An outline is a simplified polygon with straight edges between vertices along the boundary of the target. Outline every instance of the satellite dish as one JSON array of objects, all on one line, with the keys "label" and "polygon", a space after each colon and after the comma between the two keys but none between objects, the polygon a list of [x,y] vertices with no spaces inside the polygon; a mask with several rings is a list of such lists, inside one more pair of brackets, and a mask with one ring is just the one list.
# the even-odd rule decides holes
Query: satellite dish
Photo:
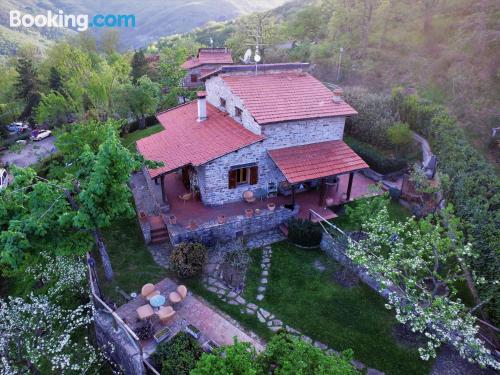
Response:
[{"label": "satellite dish", "polygon": [[260,55],[257,54],[257,51],[256,54],[254,56],[254,60],[256,63],[260,62],[261,58]]},{"label": "satellite dish", "polygon": [[247,49],[244,55],[243,60],[244,63],[248,64],[250,61],[252,53],[252,51],[249,47],[249,49]]}]

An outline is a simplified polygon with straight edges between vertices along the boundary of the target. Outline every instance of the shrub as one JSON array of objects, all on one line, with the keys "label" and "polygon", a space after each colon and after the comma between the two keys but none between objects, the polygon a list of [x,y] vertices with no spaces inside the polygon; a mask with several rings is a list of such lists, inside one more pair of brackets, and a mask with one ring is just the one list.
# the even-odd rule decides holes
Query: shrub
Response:
[{"label": "shrub", "polygon": [[457,214],[462,219],[466,241],[471,242],[478,258],[471,260],[474,273],[479,277],[484,277],[486,281],[478,286],[482,301],[491,298],[490,302],[486,305],[491,317],[497,324],[500,320],[500,301],[497,282],[500,259],[498,252],[500,245],[500,217],[498,208],[500,200],[500,181],[493,168],[474,148],[467,140],[463,131],[458,125],[455,119],[448,114],[445,108],[422,99],[415,95],[405,95],[402,89],[396,89],[393,94],[394,107],[399,111],[402,120],[408,123],[411,128],[428,139],[439,160],[438,167],[440,171],[448,175],[450,181],[446,198],[453,203]]},{"label": "shrub", "polygon": [[174,271],[182,278],[190,278],[200,273],[208,257],[206,247],[200,243],[189,243],[183,242],[176,247],[172,252],[170,258]]},{"label": "shrub", "polygon": [[367,162],[370,167],[377,172],[383,174],[391,173],[406,168],[408,164],[407,159],[401,158],[390,158],[385,155],[374,147],[368,144],[351,137],[345,137],[345,141],[361,158]]},{"label": "shrub", "polygon": [[312,222],[308,220],[300,219],[291,219],[288,224],[288,239],[293,243],[300,246],[310,247],[319,246],[322,236],[322,229],[320,225]]},{"label": "shrub", "polygon": [[197,362],[200,358],[203,352],[201,347],[196,340],[184,332],[179,332],[172,340],[159,344],[156,350],[152,357],[154,365],[159,371],[160,369],[162,375],[188,375],[195,366]]},{"label": "shrub", "polygon": [[408,146],[412,142],[413,136],[408,124],[405,123],[397,122],[387,129],[387,136],[389,140],[396,148],[399,151],[401,147]]},{"label": "shrub", "polygon": [[235,268],[235,269],[242,270],[246,269],[246,267],[250,264],[251,260],[251,259],[247,251],[233,251],[226,253],[224,256],[224,263],[228,264]]},{"label": "shrub", "polygon": [[146,340],[150,339],[153,335],[154,334],[153,325],[148,321],[144,321],[141,325],[137,327],[134,331],[141,341],[142,340]]}]

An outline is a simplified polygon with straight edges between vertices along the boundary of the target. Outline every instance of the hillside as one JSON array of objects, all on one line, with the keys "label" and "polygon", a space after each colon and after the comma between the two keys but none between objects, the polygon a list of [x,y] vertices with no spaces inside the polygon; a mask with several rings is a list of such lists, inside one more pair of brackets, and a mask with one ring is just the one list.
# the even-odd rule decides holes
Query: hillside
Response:
[{"label": "hillside", "polygon": [[120,30],[121,49],[132,49],[142,47],[161,36],[187,32],[197,27],[201,27],[210,21],[225,21],[250,12],[267,10],[282,4],[287,0],[199,0],[195,1],[173,0],[148,0],[147,2],[124,0],[102,2],[98,0],[79,1],[75,0],[2,0],[0,4],[0,55],[12,55],[21,44],[28,42],[42,48],[52,41],[72,32],[66,31],[35,28],[17,30],[9,29],[9,10],[18,10],[33,14],[41,13],[45,14],[47,10],[57,10],[62,9],[65,13],[82,14],[134,14],[136,18],[136,28]]}]

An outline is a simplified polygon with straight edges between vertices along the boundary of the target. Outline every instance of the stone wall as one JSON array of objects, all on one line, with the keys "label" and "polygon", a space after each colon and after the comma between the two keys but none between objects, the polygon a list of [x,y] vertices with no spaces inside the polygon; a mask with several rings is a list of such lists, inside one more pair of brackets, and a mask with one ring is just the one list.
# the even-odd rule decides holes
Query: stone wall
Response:
[{"label": "stone wall", "polygon": [[213,245],[219,242],[227,242],[235,240],[238,234],[243,235],[255,234],[276,229],[282,224],[288,221],[293,217],[297,215],[299,211],[299,207],[297,204],[293,211],[279,206],[272,212],[268,210],[263,210],[258,214],[254,214],[253,218],[248,218],[243,215],[234,216],[226,218],[225,224],[220,224],[215,220],[204,223],[194,230],[190,230],[180,226],[169,224],[167,225],[171,241],[173,245],[177,245],[182,242],[201,242],[207,245]]},{"label": "stone wall", "polygon": [[356,274],[363,282],[380,295],[385,298],[388,298],[389,290],[382,288],[379,282],[372,276],[370,274],[367,268],[354,264],[350,258],[345,253],[345,243],[336,240],[330,235],[324,232],[320,246],[325,253]]},{"label": "stone wall", "polygon": [[94,314],[94,324],[97,342],[107,353],[114,362],[120,366],[125,375],[146,375],[147,373],[144,367],[140,351],[130,337],[124,332],[122,328],[115,329],[113,323],[113,318],[108,313],[97,310]]}]

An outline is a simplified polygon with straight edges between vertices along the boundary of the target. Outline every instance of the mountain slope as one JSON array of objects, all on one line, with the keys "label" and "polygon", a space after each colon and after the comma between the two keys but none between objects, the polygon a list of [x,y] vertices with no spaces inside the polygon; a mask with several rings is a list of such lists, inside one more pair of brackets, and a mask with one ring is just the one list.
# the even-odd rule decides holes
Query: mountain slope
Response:
[{"label": "mountain slope", "polygon": [[121,44],[122,49],[132,49],[142,47],[161,36],[172,34],[188,32],[194,28],[205,25],[209,21],[225,21],[250,12],[267,10],[283,4],[287,0],[198,0],[194,1],[176,0],[151,0],[145,1],[117,0],[104,2],[97,0],[78,1],[74,0],[1,0],[0,5],[0,54],[6,55],[13,54],[20,45],[27,42],[43,47],[52,40],[74,32],[70,30],[61,30],[45,28],[33,28],[11,29],[9,25],[9,10],[17,10],[31,14],[46,14],[47,10],[57,11],[61,9],[66,14],[88,14],[92,16],[96,14],[134,14],[136,19],[136,27],[128,29],[119,29]]}]

